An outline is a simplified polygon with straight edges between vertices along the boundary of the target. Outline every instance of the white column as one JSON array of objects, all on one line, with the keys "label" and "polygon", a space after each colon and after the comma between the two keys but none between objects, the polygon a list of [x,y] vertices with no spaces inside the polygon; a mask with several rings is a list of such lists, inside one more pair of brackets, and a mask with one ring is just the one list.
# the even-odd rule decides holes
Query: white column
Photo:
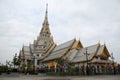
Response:
[{"label": "white column", "polygon": [[37,68],[37,59],[35,59],[35,62],[34,64]]},{"label": "white column", "polygon": [[26,58],[24,62],[26,65],[27,67],[27,60]]},{"label": "white column", "polygon": [[57,62],[55,65],[55,71],[56,73]]}]

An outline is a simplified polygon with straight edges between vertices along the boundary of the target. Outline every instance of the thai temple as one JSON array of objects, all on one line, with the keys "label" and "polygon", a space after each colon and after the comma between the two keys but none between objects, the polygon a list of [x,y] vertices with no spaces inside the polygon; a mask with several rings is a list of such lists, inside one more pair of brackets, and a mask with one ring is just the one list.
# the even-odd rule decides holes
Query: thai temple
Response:
[{"label": "thai temple", "polygon": [[30,46],[27,46],[23,45],[23,46],[19,53],[20,64],[20,68],[21,70],[23,66],[31,67],[32,69],[34,66],[35,70],[45,67],[46,67],[50,69],[54,68],[55,70],[56,71],[57,71],[57,67],[61,65],[64,68],[70,64],[73,64],[71,65],[76,66],[81,67],[82,65],[93,64],[99,67],[103,67],[106,63],[111,63],[112,61],[110,59],[111,56],[109,51],[105,43],[101,45],[99,41],[95,44],[88,46],[84,46],[81,42],[80,40],[76,40],[75,38],[65,42],[58,45],[54,42],[53,37],[50,30],[48,18],[48,10],[46,6],[46,8],[45,17],[43,22],[41,30],[36,39],[36,40],[32,41],[34,42],[28,45]]}]

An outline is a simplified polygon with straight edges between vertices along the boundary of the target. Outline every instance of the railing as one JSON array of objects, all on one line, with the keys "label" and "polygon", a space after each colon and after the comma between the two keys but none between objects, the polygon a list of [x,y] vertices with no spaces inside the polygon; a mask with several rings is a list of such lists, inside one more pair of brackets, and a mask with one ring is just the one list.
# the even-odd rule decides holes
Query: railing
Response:
[{"label": "railing", "polygon": [[65,72],[62,70],[58,72],[54,72],[54,70],[49,70],[45,72],[49,75],[65,75],[63,76],[68,75],[74,75],[72,76],[76,75],[112,75],[120,74],[120,68],[99,68],[101,69],[97,68],[98,69],[94,68],[87,68],[88,70],[88,74],[87,73],[85,69],[77,69],[77,68],[73,71],[68,70]]}]

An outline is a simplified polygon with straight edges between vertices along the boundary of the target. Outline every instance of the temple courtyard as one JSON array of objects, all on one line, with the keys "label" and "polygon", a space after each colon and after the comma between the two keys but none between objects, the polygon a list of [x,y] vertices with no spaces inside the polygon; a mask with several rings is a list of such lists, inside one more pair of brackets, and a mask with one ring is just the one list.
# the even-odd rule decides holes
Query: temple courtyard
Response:
[{"label": "temple courtyard", "polygon": [[0,80],[120,80],[120,75],[100,75],[86,76],[48,76],[44,74],[32,75],[27,75],[16,73],[10,73],[12,74],[7,75],[9,74],[4,74],[0,75]]}]

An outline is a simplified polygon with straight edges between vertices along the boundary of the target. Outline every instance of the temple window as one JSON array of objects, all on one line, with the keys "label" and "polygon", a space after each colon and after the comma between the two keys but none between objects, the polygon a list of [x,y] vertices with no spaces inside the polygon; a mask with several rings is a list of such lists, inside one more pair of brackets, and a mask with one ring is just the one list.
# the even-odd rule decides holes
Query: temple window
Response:
[{"label": "temple window", "polygon": [[36,55],[39,56],[39,54]]},{"label": "temple window", "polygon": [[102,60],[107,60],[107,58],[103,57],[99,58]]},{"label": "temple window", "polygon": [[37,60],[37,65],[39,65],[40,61],[41,60]]},{"label": "temple window", "polygon": [[39,48],[45,48],[45,45],[39,45]]}]

